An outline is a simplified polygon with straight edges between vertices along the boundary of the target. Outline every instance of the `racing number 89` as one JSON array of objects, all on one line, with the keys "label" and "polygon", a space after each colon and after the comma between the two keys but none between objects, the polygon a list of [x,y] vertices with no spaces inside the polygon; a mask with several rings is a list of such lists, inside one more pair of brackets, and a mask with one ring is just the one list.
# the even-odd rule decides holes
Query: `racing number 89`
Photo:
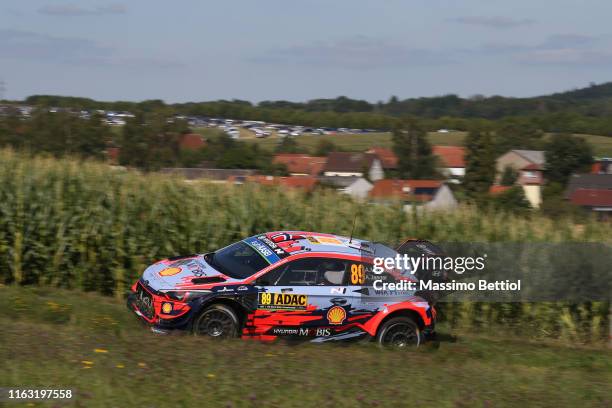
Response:
[{"label": "racing number 89", "polygon": [[364,266],[361,264],[352,264],[351,267],[351,284],[355,285],[360,284],[360,285],[365,283],[365,275]]},{"label": "racing number 89", "polygon": [[270,293],[262,293],[261,296],[261,304],[271,304],[272,298],[272,294]]}]

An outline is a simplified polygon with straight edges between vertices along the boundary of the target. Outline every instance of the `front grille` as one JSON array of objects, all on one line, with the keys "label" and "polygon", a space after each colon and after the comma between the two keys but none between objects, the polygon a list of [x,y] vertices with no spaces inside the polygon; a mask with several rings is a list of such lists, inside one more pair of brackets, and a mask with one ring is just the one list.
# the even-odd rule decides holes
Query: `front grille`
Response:
[{"label": "front grille", "polygon": [[139,282],[137,286],[136,295],[136,305],[142,314],[149,319],[153,318],[154,314],[153,300],[151,294],[144,288],[140,282]]}]

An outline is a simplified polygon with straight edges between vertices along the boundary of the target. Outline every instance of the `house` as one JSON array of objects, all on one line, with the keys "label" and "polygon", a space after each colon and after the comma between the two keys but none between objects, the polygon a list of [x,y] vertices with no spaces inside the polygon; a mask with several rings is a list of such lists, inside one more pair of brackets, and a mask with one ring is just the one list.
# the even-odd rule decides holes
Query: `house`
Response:
[{"label": "house", "polygon": [[501,194],[511,189],[512,187],[513,186],[495,185],[491,185],[489,189],[489,194],[492,195],[496,195]]},{"label": "house", "polygon": [[182,135],[179,144],[180,149],[187,150],[198,150],[206,146],[206,143],[203,136],[199,134],[195,133],[191,133]]},{"label": "house", "polygon": [[602,158],[595,161],[592,166],[591,171],[592,174],[612,174],[612,158]]},{"label": "house", "polygon": [[567,189],[564,196],[573,204],[594,212],[598,215],[600,219],[610,219],[612,216],[612,174],[583,174],[579,175],[574,175],[570,178]]},{"label": "house", "polygon": [[312,156],[305,154],[296,154],[284,153],[275,155],[272,163],[285,165],[290,175],[295,176],[317,176],[322,170],[327,160],[327,157]]},{"label": "house", "polygon": [[390,170],[396,170],[398,166],[398,158],[394,152],[390,149],[385,148],[381,147],[373,147],[369,149],[364,153],[375,155],[381,162],[382,166],[385,171]]},{"label": "house", "polygon": [[363,200],[367,198],[369,193],[373,187],[372,183],[365,179],[360,177],[355,180],[350,184],[339,191],[343,193],[347,194],[352,197],[359,200]]},{"label": "house", "polygon": [[523,185],[539,185],[543,184],[543,172],[545,165],[545,151],[521,150],[511,150],[499,157],[496,162],[496,169],[498,177],[503,173],[506,167],[510,167],[519,173],[518,184]]},{"label": "house", "polygon": [[462,178],[465,176],[465,148],[458,146],[450,146],[434,145],[431,152],[439,159],[439,170],[451,183],[460,183]]},{"label": "house", "polygon": [[326,163],[323,168],[323,175],[326,177],[365,177],[372,181],[383,180],[384,174],[381,160],[376,155],[368,153],[342,152],[331,152],[328,157]]},{"label": "house", "polygon": [[496,162],[496,183],[499,183],[501,176],[506,168],[509,167],[513,169],[518,173],[517,184],[522,186],[526,198],[533,208],[539,208],[542,202],[541,193],[541,187],[544,183],[543,173],[545,166],[545,151],[523,150],[514,149],[508,152],[498,158]]},{"label": "house", "polygon": [[351,196],[357,199],[363,199],[367,198],[369,192],[373,186],[369,181],[362,177],[354,176],[320,176],[318,180],[321,185],[332,187],[336,189],[337,191]]},{"label": "house", "polygon": [[403,203],[405,209],[410,210],[415,206],[421,207],[431,210],[451,210],[457,207],[458,203],[449,187],[443,181],[437,180],[403,180],[385,179],[376,181],[369,193],[370,200],[377,202],[387,203],[399,200]]}]

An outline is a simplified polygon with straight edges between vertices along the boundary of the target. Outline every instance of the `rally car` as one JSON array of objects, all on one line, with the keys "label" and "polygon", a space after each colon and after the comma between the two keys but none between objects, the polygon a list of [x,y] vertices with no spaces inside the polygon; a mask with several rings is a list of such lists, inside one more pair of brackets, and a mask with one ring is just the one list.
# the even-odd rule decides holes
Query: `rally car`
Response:
[{"label": "rally car", "polygon": [[[391,269],[378,274],[372,271],[375,257],[394,257],[399,252],[382,244],[329,234],[297,231],[281,231],[256,235],[209,253],[164,259],[147,268],[140,279],[132,286],[127,306],[156,332],[166,332],[176,329],[190,330],[197,335],[216,337],[238,337],[265,340],[284,338],[322,342],[365,338],[374,340],[381,345],[398,347],[417,346],[433,333],[436,314],[432,300],[413,290],[382,290],[374,281],[395,282],[420,279],[406,270]],[[397,249],[402,252],[421,251],[434,247],[422,241],[408,241]]]}]

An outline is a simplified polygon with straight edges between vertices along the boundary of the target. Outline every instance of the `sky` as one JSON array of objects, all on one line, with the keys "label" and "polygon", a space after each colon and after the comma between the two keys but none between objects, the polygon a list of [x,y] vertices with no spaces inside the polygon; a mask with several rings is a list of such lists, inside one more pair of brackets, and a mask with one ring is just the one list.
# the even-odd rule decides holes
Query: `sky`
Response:
[{"label": "sky", "polygon": [[101,100],[127,100],[162,99],[168,102],[202,101],[224,99],[304,101],[317,98],[330,98],[342,95],[374,102],[397,95],[400,99],[453,93],[466,97],[476,95],[533,96],[572,89],[612,80],[612,3],[608,0],[307,0],[225,0],[221,1],[185,0],[172,1],[150,0],[82,0],[71,2],[52,0],[2,0],[0,7],[0,81],[4,82],[2,98],[20,99],[33,94],[53,94],[88,97]]}]

